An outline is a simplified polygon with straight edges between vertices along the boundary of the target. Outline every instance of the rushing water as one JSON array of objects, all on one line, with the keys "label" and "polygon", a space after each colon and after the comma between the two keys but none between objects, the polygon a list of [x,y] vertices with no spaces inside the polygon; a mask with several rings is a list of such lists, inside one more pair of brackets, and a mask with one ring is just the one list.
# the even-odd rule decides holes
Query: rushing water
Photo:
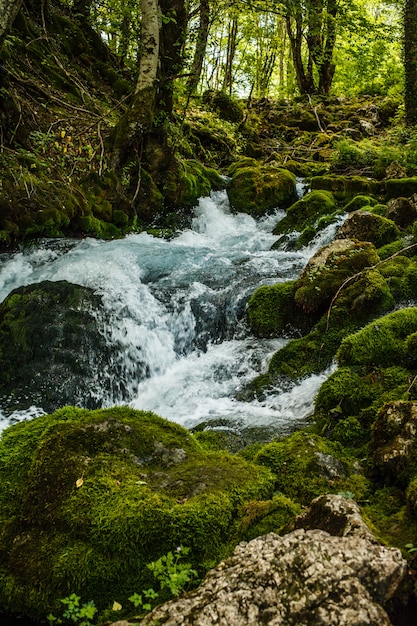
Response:
[{"label": "rushing water", "polygon": [[[265,368],[272,353],[284,345],[286,339],[259,340],[252,336],[245,320],[245,309],[248,299],[257,287],[295,278],[315,251],[334,237],[336,226],[328,227],[309,247],[298,252],[270,249],[276,238],[271,234],[275,225],[285,214],[281,211],[258,221],[245,214],[230,213],[226,192],[217,192],[199,202],[190,228],[168,241],[144,233],[108,242],[91,239],[47,241],[13,255],[0,255],[0,302],[16,287],[46,280],[65,280],[92,288],[103,298],[103,310],[96,313],[99,326],[108,344],[112,346],[113,361],[105,371],[97,372],[94,393],[104,407],[123,402],[139,409],[153,410],[160,415],[189,427],[205,422],[214,426],[227,426],[241,431],[262,428],[266,433],[287,432],[302,424],[311,412],[314,395],[327,373],[309,378],[291,389],[276,389],[263,401],[241,402],[235,399],[237,392]],[[0,427],[41,412],[42,407],[30,407],[28,411],[10,415],[0,411]],[[137,363],[142,363],[140,376]]]}]

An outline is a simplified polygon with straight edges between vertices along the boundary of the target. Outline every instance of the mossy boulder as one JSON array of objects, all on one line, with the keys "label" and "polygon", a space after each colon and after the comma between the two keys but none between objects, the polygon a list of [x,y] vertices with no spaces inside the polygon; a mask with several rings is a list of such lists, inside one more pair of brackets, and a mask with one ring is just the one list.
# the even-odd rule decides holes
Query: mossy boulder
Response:
[{"label": "mossy boulder", "polygon": [[387,201],[393,198],[405,197],[408,198],[417,192],[417,177],[412,177],[408,178],[397,178],[389,179],[384,181],[385,191],[385,198]]},{"label": "mossy boulder", "polygon": [[[247,388],[248,397],[262,397],[265,389],[275,385],[282,378],[297,381],[306,376],[322,372],[329,367],[343,339],[371,320],[391,310],[395,301],[387,281],[376,269],[365,269],[339,291],[337,297],[326,312],[304,312],[304,319],[315,326],[306,336],[291,340],[271,357],[267,373],[258,376]],[[258,300],[256,293],[254,301],[259,307],[259,319],[275,321],[274,310],[263,312],[262,306],[268,307],[268,297],[262,298],[262,291]],[[295,294],[294,284],[287,294],[286,306],[291,309],[291,292]],[[300,320],[300,305],[294,300],[293,308]]]},{"label": "mossy boulder", "polygon": [[373,206],[377,204],[377,200],[373,196],[361,195],[357,195],[351,200],[343,207],[343,211],[347,212],[351,212],[356,211],[365,207]]},{"label": "mossy boulder", "polygon": [[[238,540],[237,527],[245,515],[244,502],[271,498],[274,480],[269,470],[224,452],[207,452],[188,431],[151,413],[139,412],[125,407],[91,411],[67,407],[52,414],[13,426],[4,432],[0,444],[0,607],[40,618],[59,607],[59,599],[73,592],[85,598],[93,599],[100,610],[111,607],[116,599],[124,606],[131,594],[153,586],[155,582],[145,565],[181,545],[190,548],[187,558],[200,576],[209,567],[228,554],[229,546]],[[244,531],[249,532],[250,522]]]},{"label": "mossy boulder", "polygon": [[323,312],[346,279],[368,267],[375,265],[379,260],[375,247],[367,242],[359,242],[349,239],[337,239],[327,246],[320,249],[310,260],[296,282],[294,300],[307,313]]},{"label": "mossy boulder", "polygon": [[294,200],[296,191],[296,177],[286,169],[275,167],[271,165],[263,165],[256,167],[251,165],[241,168],[237,168],[231,179],[227,191],[231,206],[234,210],[251,214],[256,218],[276,208],[286,208]]},{"label": "mossy boulder", "polygon": [[343,451],[341,446],[311,433],[300,431],[285,439],[267,444],[255,455],[254,461],[270,469],[275,477],[275,488],[293,500],[307,506],[315,497],[324,493],[355,490],[357,497],[361,497],[366,487],[366,480],[354,471],[352,462]]},{"label": "mossy boulder", "polygon": [[99,329],[95,312],[101,307],[101,298],[90,289],[64,281],[46,282],[18,288],[11,293],[0,306],[0,394],[3,410],[25,409],[35,403],[47,410],[53,410],[66,403],[82,402],[83,406],[97,407],[95,372],[101,371],[112,358],[104,338]]},{"label": "mossy boulder", "polygon": [[286,216],[278,223],[273,232],[274,235],[296,231],[301,231],[309,225],[313,226],[319,217],[334,213],[337,207],[336,202],[332,193],[327,191],[312,191],[293,204],[287,209]]},{"label": "mossy boulder", "polygon": [[343,340],[336,355],[339,364],[343,366],[358,366],[369,369],[373,366],[386,367],[397,365],[405,368],[410,362],[410,357],[407,340],[409,336],[417,332],[417,307],[408,307],[393,312],[370,323],[362,329],[350,335]]},{"label": "mossy boulder", "polygon": [[347,218],[337,233],[337,239],[356,239],[360,241],[367,241],[372,243],[378,248],[388,244],[400,237],[400,231],[392,220],[383,217],[362,209],[351,213]]},{"label": "mossy boulder", "polygon": [[250,325],[252,330],[257,337],[270,337],[284,335],[291,335],[300,330],[304,333],[311,329],[314,319],[310,316],[306,316],[302,310],[296,306],[294,301],[295,285],[295,281],[288,281],[286,282],[267,286],[263,286],[257,289],[249,301],[247,312]]},{"label": "mossy boulder", "polygon": [[310,185],[312,190],[324,190],[331,191],[337,200],[346,202],[358,195],[379,195],[381,188],[381,183],[357,176],[346,176],[328,175],[326,176],[318,176],[311,179]]},{"label": "mossy boulder", "polygon": [[224,181],[218,172],[211,168],[207,167],[193,159],[189,159],[181,161],[176,161],[167,172],[162,192],[167,206],[179,209],[194,207],[199,197],[209,196],[211,189],[221,189],[224,185]]}]

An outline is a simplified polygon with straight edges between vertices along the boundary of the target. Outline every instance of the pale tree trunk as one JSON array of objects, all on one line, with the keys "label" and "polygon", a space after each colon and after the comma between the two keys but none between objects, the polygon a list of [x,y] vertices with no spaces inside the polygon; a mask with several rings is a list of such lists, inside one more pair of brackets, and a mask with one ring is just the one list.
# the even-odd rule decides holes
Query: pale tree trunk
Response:
[{"label": "pale tree trunk", "polygon": [[0,44],[4,38],[7,34],[13,23],[20,9],[22,4],[22,0],[0,0]]},{"label": "pale tree trunk", "polygon": [[130,107],[120,121],[115,129],[113,147],[113,165],[118,170],[135,157],[140,161],[142,155],[144,137],[151,127],[154,119],[157,87],[158,64],[160,47],[160,24],[158,0],[141,0],[141,43],[138,78]]}]

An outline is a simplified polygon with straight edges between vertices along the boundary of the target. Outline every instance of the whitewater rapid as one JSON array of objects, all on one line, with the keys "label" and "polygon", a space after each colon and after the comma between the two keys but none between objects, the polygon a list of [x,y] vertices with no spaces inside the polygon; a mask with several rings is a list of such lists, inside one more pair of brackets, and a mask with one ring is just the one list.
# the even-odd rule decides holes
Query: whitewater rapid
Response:
[{"label": "whitewater rapid", "polygon": [[[329,226],[306,248],[299,251],[270,250],[277,238],[271,232],[284,213],[278,209],[273,215],[257,220],[245,214],[231,214],[226,192],[216,192],[198,202],[191,226],[168,241],[145,233],[131,235],[115,241],[83,240],[44,240],[17,253],[0,255],[0,302],[16,287],[47,280],[54,281],[64,280],[91,288],[102,298],[103,309],[95,312],[99,329],[112,351],[112,362],[105,371],[95,373],[97,402],[104,407],[121,404],[151,411],[188,427],[203,423],[209,426],[234,428],[240,432],[263,429],[273,434],[289,432],[305,423],[312,410],[314,395],[329,372],[306,379],[291,389],[276,388],[262,401],[240,402],[235,397],[254,377],[265,370],[272,354],[286,343],[286,338],[259,340],[252,336],[246,322],[245,309],[250,296],[259,286],[295,279],[313,253],[333,238],[337,225]],[[11,423],[42,413],[42,407],[33,407],[28,399],[28,410],[15,413],[0,410],[0,429]],[[139,361],[145,374],[137,377]]]}]

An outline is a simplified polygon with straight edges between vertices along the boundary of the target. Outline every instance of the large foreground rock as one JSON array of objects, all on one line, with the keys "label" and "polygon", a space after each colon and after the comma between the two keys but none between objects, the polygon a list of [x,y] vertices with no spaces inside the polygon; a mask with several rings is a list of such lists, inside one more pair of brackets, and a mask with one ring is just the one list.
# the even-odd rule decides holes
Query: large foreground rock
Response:
[{"label": "large foreground rock", "polygon": [[308,526],[316,524],[336,532],[336,537],[323,530],[299,528],[282,537],[272,533],[238,545],[232,556],[209,573],[199,589],[181,599],[169,602],[153,611],[141,624],[159,623],[168,626],[188,625],[209,626],[216,624],[223,626],[257,626],[262,623],[277,626],[343,626],[389,626],[391,622],[384,608],[393,597],[404,579],[408,567],[399,550],[379,545],[361,520],[357,505],[338,496],[326,496],[317,499],[308,513],[295,522]]}]

